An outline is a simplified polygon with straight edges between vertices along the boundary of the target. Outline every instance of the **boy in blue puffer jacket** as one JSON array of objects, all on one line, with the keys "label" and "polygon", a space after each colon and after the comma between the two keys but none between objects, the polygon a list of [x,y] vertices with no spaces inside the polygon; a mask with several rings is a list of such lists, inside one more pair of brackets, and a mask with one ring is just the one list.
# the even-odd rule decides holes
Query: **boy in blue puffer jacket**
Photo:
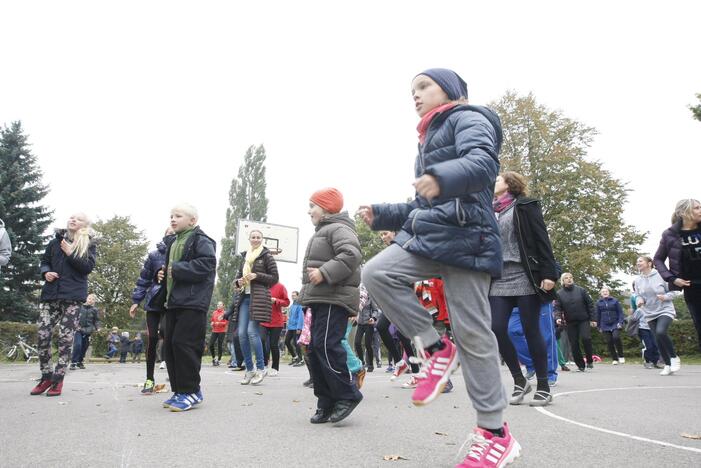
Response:
[{"label": "boy in blue puffer jacket", "polygon": [[[501,275],[502,257],[500,235],[492,208],[493,191],[499,168],[498,155],[502,141],[501,126],[498,116],[488,108],[467,105],[467,86],[456,72],[445,69],[429,69],[416,76],[411,84],[416,113],[420,116],[418,154],[415,165],[415,199],[409,203],[381,204],[360,207],[359,214],[372,229],[398,231],[394,243],[371,259],[363,270],[362,281],[385,314],[406,336],[414,337],[418,353],[426,358],[412,399],[415,405],[424,405],[434,400],[442,391],[456,367],[459,356],[470,397],[477,412],[477,425],[471,437],[472,445],[461,466],[503,466],[519,456],[520,446],[511,435],[502,414],[508,403],[500,375],[497,340],[491,330],[491,314],[488,297],[491,278]],[[415,299],[412,283],[431,278],[443,279],[455,344],[446,338],[441,338],[432,326],[432,319]]]}]

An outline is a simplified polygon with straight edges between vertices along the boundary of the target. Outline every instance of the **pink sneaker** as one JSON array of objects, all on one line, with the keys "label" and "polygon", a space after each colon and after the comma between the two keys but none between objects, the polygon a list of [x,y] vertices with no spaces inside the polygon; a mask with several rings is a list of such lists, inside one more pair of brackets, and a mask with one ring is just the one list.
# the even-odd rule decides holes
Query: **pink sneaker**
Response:
[{"label": "pink sneaker", "polygon": [[487,430],[477,427],[470,435],[466,442],[470,443],[468,454],[462,462],[455,467],[460,468],[494,467],[499,468],[507,465],[516,459],[520,454],[520,445],[511,434],[506,422],[503,427],[504,437],[499,437]]},{"label": "pink sneaker", "polygon": [[408,365],[404,359],[402,359],[396,364],[395,369],[391,378],[389,380],[394,381],[408,370]]},{"label": "pink sneaker", "polygon": [[423,364],[419,373],[417,376],[418,384],[412,395],[412,400],[415,405],[420,406],[425,405],[432,402],[437,396],[441,394],[450,377],[451,373],[456,369],[458,361],[457,358],[456,347],[446,336],[442,340],[445,345],[444,349],[435,353],[428,358],[420,340],[417,336],[417,349],[423,360]]}]

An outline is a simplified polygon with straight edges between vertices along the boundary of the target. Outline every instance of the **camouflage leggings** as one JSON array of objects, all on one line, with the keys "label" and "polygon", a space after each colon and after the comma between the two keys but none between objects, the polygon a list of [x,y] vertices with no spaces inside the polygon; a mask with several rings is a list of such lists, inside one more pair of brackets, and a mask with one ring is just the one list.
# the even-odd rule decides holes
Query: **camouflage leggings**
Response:
[{"label": "camouflage leggings", "polygon": [[[79,317],[79,301],[51,301],[42,304],[38,324],[38,343],[40,368],[43,376],[53,375],[55,380],[59,380],[64,377],[68,361],[69,363],[74,333],[78,327]],[[51,365],[51,346],[52,330],[57,325],[59,326],[58,343],[58,361],[54,370]]]}]

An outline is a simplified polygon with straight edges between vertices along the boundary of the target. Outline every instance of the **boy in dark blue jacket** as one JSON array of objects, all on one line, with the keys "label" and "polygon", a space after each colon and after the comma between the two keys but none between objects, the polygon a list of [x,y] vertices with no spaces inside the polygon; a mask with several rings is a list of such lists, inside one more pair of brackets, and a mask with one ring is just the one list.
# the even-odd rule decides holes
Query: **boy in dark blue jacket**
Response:
[{"label": "boy in dark blue jacket", "polygon": [[171,210],[171,227],[176,234],[166,240],[167,246],[165,266],[157,272],[157,279],[163,285],[148,305],[154,308],[166,308],[165,338],[163,348],[173,396],[164,402],[163,406],[174,411],[187,411],[204,400],[200,387],[200,370],[206,332],[206,317],[213,290],[216,270],[215,241],[210,238],[197,226],[198,216],[196,208],[187,204],[180,204]]}]

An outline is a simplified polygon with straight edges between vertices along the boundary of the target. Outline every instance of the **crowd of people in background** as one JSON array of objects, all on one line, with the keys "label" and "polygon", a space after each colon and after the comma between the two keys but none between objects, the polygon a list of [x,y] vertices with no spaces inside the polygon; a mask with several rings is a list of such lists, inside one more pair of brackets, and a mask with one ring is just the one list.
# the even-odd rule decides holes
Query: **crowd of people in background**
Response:
[{"label": "crowd of people in background", "polygon": [[[258,230],[248,232],[249,245],[236,275],[234,296],[219,303],[207,321],[215,281],[216,243],[199,227],[197,209],[182,203],[171,209],[169,229],[157,249],[149,253],[133,292],[132,319],[142,304],[147,324],[145,394],[154,393],[157,348],[160,340],[172,395],[161,404],[172,412],[187,411],[204,402],[200,373],[207,331],[213,366],[220,366],[225,342],[232,357],[227,368],[243,371],[241,385],[259,385],[280,372],[280,337],[294,366],[306,365],[318,408],[309,420],[313,425],[345,420],[361,402],[364,376],[379,366],[380,339],[389,353],[386,357],[393,381],[408,372],[410,378],[401,385],[412,390],[411,402],[424,407],[452,389],[451,374],[460,366],[477,419],[467,456],[459,466],[501,466],[515,459],[522,450],[504,419],[506,405],[520,405],[532,390],[531,406],[550,405],[558,371],[569,371],[569,353],[577,371],[588,372],[595,368],[591,332],[594,327],[604,336],[613,366],[627,362],[620,335],[630,327],[644,344],[644,367],[662,367],[661,376],[679,373],[682,364],[668,330],[676,315],[673,300],[683,294],[701,341],[701,203],[692,199],[679,201],[654,257],[640,256],[629,318],[608,287],[602,287],[596,303],[570,272],[562,272],[552,249],[539,200],[529,197],[526,179],[514,171],[499,172],[499,153],[502,137],[500,120],[491,109],[468,104],[466,83],[452,70],[430,68],[412,79],[412,94],[420,123],[414,199],[406,203],[362,205],[356,214],[384,239],[386,247],[361,267],[362,251],[353,220],[345,210],[342,193],[330,187],[311,194],[308,213],[315,230],[304,254],[302,288],[290,298],[279,278],[275,259]],[[41,260],[42,286],[38,338],[41,378],[30,394],[61,395],[66,369],[82,368],[91,337],[101,327],[93,295],[88,296],[88,277],[95,265],[97,248],[88,217],[77,212],[50,241]],[[140,360],[144,340],[114,327],[109,335],[107,358]],[[9,239],[0,220],[0,267],[9,261]],[[507,395],[501,381],[500,358],[514,379],[511,395]],[[58,326],[58,360],[52,365],[52,330]],[[354,350],[347,341],[352,327],[355,331]]]}]

